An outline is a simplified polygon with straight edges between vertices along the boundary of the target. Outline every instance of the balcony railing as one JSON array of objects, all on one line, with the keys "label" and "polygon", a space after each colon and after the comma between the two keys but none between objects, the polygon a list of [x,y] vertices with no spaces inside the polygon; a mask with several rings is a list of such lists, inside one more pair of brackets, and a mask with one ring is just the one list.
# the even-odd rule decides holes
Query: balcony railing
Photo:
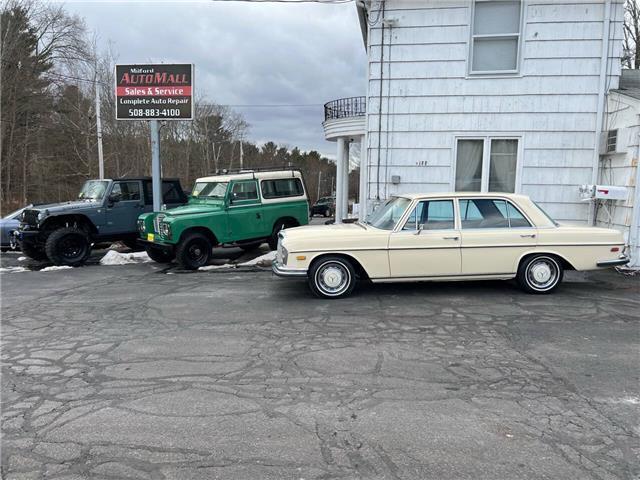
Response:
[{"label": "balcony railing", "polygon": [[366,97],[362,96],[357,97],[352,97],[339,99],[329,102],[324,105],[325,116],[325,120],[364,116],[366,113]]}]

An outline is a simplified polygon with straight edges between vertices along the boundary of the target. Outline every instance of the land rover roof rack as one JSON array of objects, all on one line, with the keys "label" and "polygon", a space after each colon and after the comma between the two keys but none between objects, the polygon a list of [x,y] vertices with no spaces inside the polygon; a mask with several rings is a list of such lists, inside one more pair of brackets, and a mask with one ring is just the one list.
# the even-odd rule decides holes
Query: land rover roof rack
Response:
[{"label": "land rover roof rack", "polygon": [[264,167],[236,169],[220,169],[216,171],[215,175],[243,174],[253,174],[263,172],[288,171],[292,172],[301,172],[301,168],[290,166],[291,167],[283,166],[273,166],[269,167]]}]

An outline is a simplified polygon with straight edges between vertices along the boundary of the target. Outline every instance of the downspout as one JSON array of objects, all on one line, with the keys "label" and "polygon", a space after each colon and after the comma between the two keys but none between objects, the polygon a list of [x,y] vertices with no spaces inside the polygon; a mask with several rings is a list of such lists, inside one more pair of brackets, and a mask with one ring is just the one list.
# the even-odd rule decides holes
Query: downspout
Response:
[{"label": "downspout", "polygon": [[380,20],[381,24],[381,44],[379,81],[380,83],[378,99],[379,103],[378,110],[378,135],[377,158],[376,187],[376,200],[380,201],[380,178],[381,156],[381,142],[382,120],[382,108],[383,86],[384,47],[385,23],[384,21],[386,2],[382,0],[382,11]]},{"label": "downspout", "polygon": [[[606,92],[609,50],[609,45],[611,9],[611,0],[607,0],[604,8],[603,35],[598,96],[598,102],[596,115],[595,136],[591,184],[595,186],[598,182],[600,155],[600,140],[602,136],[604,121],[604,105]],[[594,199],[590,206],[588,223],[592,225],[596,225],[596,204]]]},{"label": "downspout", "polygon": [[640,250],[640,200],[640,131],[637,134],[637,141],[635,161],[636,161],[636,169],[634,194],[635,198],[633,201],[633,209],[631,227],[629,234],[629,244],[631,259],[630,267],[640,268],[640,258],[638,258]]}]

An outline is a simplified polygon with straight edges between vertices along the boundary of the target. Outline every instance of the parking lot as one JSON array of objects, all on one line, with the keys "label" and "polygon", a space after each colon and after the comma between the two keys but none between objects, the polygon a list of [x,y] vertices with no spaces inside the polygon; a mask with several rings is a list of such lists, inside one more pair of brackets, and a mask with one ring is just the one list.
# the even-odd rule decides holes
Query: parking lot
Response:
[{"label": "parking lot", "polygon": [[[555,295],[527,296],[509,282],[380,285],[360,287],[354,296],[337,302],[314,299],[303,282],[278,279],[258,267],[221,268],[191,273],[150,263],[102,267],[94,261],[86,267],[53,271],[24,271],[2,274],[2,478],[103,479],[315,479],[338,478],[395,479],[632,479],[638,476],[640,388],[639,369],[640,279],[611,272],[569,275]],[[2,268],[21,265],[15,253],[3,257]]]}]

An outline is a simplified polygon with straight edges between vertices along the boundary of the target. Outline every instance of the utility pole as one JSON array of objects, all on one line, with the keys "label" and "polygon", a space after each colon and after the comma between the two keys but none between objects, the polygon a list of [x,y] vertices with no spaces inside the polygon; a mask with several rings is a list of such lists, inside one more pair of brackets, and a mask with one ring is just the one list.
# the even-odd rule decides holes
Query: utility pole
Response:
[{"label": "utility pole", "polygon": [[157,212],[161,210],[162,197],[161,178],[160,149],[159,122],[158,120],[150,120],[151,151],[152,155],[152,181],[153,203],[153,211]]},{"label": "utility pole", "polygon": [[240,170],[244,169],[243,168],[243,143],[242,139],[239,140],[240,146]]},{"label": "utility pole", "polygon": [[96,125],[97,137],[98,149],[99,171],[99,179],[104,179],[104,162],[103,155],[102,132],[101,118],[100,101],[100,91],[101,87],[96,78],[95,83],[95,103]]},{"label": "utility pole", "polygon": [[318,176],[318,187],[317,200],[319,200],[320,199],[321,185],[322,172],[320,169]]}]

